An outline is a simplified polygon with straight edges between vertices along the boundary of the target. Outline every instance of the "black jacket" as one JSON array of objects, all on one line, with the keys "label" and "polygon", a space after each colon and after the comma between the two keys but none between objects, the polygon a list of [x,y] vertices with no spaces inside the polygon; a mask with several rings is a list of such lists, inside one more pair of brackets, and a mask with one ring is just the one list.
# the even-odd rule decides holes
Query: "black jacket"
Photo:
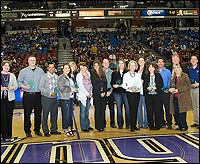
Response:
[{"label": "black jacket", "polygon": [[98,98],[102,92],[105,92],[106,94],[107,90],[107,80],[99,79],[95,77],[93,71],[91,71],[91,80],[93,88],[93,94],[94,100],[95,102],[96,98]]},{"label": "black jacket", "polygon": [[[162,76],[158,73],[156,75],[155,73],[155,78],[156,88],[158,89],[154,90],[158,93],[156,94],[159,94],[163,91],[161,90],[164,84],[163,81]],[[150,75],[148,75],[143,72],[142,75],[142,80],[144,80],[143,84],[143,88],[144,96],[145,96],[147,95],[149,91],[147,89],[149,86],[150,79]]]},{"label": "black jacket", "polygon": [[[124,70],[123,73],[122,77],[121,78],[120,72],[116,71],[113,72],[111,78],[111,86],[113,87],[114,83],[115,84],[121,85],[123,81],[123,75],[128,71]],[[126,90],[121,87],[117,87],[119,88],[113,88],[113,94],[114,93],[119,93],[126,92]]]}]

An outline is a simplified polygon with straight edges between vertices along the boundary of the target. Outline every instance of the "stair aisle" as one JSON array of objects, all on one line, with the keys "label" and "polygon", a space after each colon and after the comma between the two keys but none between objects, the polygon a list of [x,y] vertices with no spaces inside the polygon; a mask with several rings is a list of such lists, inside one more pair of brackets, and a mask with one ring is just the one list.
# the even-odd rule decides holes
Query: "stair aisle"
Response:
[{"label": "stair aisle", "polygon": [[69,41],[67,41],[66,49],[65,51],[63,47],[62,40],[64,38],[59,38],[59,42],[58,57],[58,71],[60,71],[61,66],[66,63],[68,63],[72,61],[73,61],[73,57],[70,52],[71,49],[70,44],[70,40],[69,38],[65,38]]}]

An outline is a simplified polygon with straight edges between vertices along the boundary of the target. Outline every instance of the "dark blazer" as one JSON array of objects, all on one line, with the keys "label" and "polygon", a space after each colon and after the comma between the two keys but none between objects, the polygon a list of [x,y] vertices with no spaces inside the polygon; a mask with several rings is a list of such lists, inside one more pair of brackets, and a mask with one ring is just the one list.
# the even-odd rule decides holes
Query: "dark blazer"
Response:
[{"label": "dark blazer", "polygon": [[[116,71],[113,72],[111,76],[111,86],[113,87],[114,84],[116,84],[120,85],[120,81],[122,85],[123,77],[123,75],[128,71],[124,70],[123,73],[122,77],[121,78],[120,72]],[[113,93],[119,93],[126,92],[126,90],[124,88],[120,87],[118,88],[113,88]]]},{"label": "dark blazer", "polygon": [[[155,73],[155,78],[156,88],[158,89],[154,90],[158,93],[156,94],[159,94],[163,91],[161,90],[164,84],[163,81],[162,76],[158,73],[156,75]],[[149,91],[147,89],[149,86],[150,79],[150,75],[148,75],[143,72],[142,75],[142,80],[144,80],[143,84],[143,88],[144,96],[145,96],[147,95]]]},{"label": "dark blazer", "polygon": [[97,79],[94,75],[93,71],[91,71],[91,80],[93,88],[93,97],[94,99],[93,100],[95,104],[95,100],[99,100],[97,99],[95,98],[99,98],[99,97],[102,92],[107,92],[107,80],[99,79]]}]

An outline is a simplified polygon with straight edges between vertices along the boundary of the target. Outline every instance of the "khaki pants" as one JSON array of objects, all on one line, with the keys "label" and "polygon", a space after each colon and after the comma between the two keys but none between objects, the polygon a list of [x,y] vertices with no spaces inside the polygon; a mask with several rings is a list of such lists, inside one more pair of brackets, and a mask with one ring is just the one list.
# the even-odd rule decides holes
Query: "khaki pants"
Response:
[{"label": "khaki pants", "polygon": [[199,88],[194,88],[193,90],[193,87],[190,91],[192,100],[193,110],[194,119],[194,123],[199,125]]}]

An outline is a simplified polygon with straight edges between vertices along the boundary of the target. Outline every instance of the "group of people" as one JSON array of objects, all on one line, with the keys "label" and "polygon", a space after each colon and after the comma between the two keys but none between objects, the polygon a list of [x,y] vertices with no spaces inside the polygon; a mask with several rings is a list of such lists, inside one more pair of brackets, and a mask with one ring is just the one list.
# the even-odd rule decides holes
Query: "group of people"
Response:
[{"label": "group of people", "polygon": [[[49,63],[46,74],[41,68],[36,66],[36,56],[28,56],[28,62],[29,66],[21,70],[17,79],[13,73],[9,72],[10,68],[10,62],[6,60],[2,61],[1,82],[1,139],[8,141],[12,140],[12,118],[15,101],[15,95],[14,91],[19,87],[23,90],[23,96],[22,100],[24,111],[24,131],[27,137],[32,137],[31,130],[31,123],[30,116],[34,108],[34,131],[37,136],[43,136],[40,130],[42,124],[42,129],[45,136],[58,135],[62,133],[58,131],[57,119],[58,117],[58,107],[60,102],[62,117],[62,127],[63,133],[67,136],[74,136],[73,125],[73,113],[75,100],[77,100],[80,110],[80,127],[83,132],[88,132],[93,129],[90,125],[89,110],[92,103],[94,106],[94,128],[100,132],[105,130],[106,126],[106,107],[107,103],[110,114],[110,128],[116,128],[123,129],[124,123],[126,128],[133,132],[142,128],[149,128],[149,130],[158,130],[162,128],[172,129],[172,117],[174,117],[175,125],[176,130],[184,131],[188,129],[187,120],[187,111],[194,109],[194,124],[190,126],[199,128],[199,66],[197,56],[191,55],[191,67],[188,69],[180,65],[180,57],[176,54],[172,56],[172,68],[166,68],[164,58],[158,58],[156,62],[145,63],[145,58],[140,55],[137,61],[130,60],[127,67],[124,59],[119,59],[116,71],[109,69],[109,59],[104,58],[102,64],[99,60],[94,60],[92,69],[90,70],[85,62],[81,62],[77,65],[73,62],[68,63],[63,65],[61,75],[55,74],[55,63]],[[117,119],[115,122],[115,101],[117,110]],[[50,113],[50,129],[48,126],[48,119]],[[123,107],[125,110],[125,122],[123,115]]]}]

